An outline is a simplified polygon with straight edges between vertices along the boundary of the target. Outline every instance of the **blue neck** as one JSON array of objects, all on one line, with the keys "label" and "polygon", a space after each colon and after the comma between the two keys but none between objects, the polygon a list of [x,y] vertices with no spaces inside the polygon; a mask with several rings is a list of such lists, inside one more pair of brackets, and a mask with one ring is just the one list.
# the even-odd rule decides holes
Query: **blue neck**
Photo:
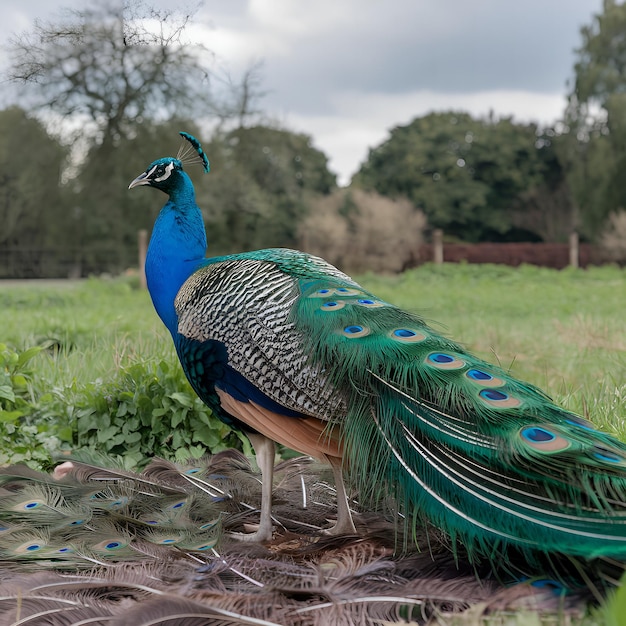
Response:
[{"label": "blue neck", "polygon": [[170,194],[170,199],[161,210],[154,226],[148,248],[145,268],[148,287],[154,306],[160,318],[174,337],[177,331],[177,319],[174,307],[174,300],[180,288],[187,278],[203,263],[207,247],[206,235],[201,211],[196,204],[193,186],[187,174],[181,171],[181,182]]}]

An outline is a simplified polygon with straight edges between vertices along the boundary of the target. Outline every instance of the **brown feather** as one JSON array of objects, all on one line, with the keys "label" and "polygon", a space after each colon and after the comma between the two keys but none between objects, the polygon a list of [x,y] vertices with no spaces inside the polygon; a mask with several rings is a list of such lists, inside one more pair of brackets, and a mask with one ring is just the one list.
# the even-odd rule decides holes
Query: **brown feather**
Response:
[{"label": "brown feather", "polygon": [[333,457],[341,458],[343,454],[338,432],[329,430],[328,422],[309,417],[305,418],[298,418],[288,417],[271,411],[251,401],[247,402],[238,401],[224,391],[217,389],[222,406],[225,410],[265,436],[292,449],[316,458]]},{"label": "brown feather", "polygon": [[[590,599],[588,595],[561,597],[526,584],[506,588],[495,581],[488,566],[478,572],[466,565],[461,551],[456,562],[441,534],[431,529],[422,529],[416,538],[419,552],[396,555],[394,520],[372,512],[356,515],[359,537],[320,537],[319,531],[329,513],[335,511],[334,495],[318,465],[307,458],[296,458],[276,466],[275,515],[286,527],[278,530],[273,541],[266,546],[223,540],[216,550],[192,554],[151,545],[152,559],[112,562],[92,570],[73,570],[24,573],[24,568],[41,568],[36,560],[28,563],[4,561],[0,564],[0,626],[28,618],[24,626],[63,626],[102,616],[95,624],[104,626],[139,625],[148,614],[166,624],[248,624],[252,618],[289,626],[367,625],[410,621],[422,624],[438,615],[470,610],[481,616],[495,610],[539,608],[543,611],[578,613]],[[259,499],[260,483],[241,454],[225,453],[195,464],[209,469],[201,474],[208,480],[222,473],[231,491],[224,526],[231,528],[256,519],[259,514],[241,500],[242,495],[254,503]],[[181,467],[159,460],[143,474],[147,481],[179,486]],[[229,617],[224,612],[231,612],[241,617]],[[179,487],[188,485],[184,478]]]}]

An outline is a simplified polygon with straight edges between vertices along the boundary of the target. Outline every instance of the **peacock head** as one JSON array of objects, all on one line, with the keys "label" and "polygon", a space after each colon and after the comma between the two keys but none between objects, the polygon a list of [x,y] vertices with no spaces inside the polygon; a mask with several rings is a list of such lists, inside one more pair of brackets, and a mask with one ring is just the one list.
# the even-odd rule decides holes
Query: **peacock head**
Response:
[{"label": "peacock head", "polygon": [[151,163],[147,170],[141,174],[130,183],[129,189],[139,186],[145,185],[153,187],[158,189],[169,195],[182,181],[181,176],[183,169],[183,165],[180,160],[172,157],[164,157]]},{"label": "peacock head", "polygon": [[146,185],[156,188],[169,195],[183,183],[186,176],[183,171],[183,164],[201,164],[205,172],[209,172],[209,162],[198,140],[193,136],[185,132],[179,133],[188,144],[184,142],[176,158],[172,157],[165,157],[155,161],[141,174],[130,183],[129,189],[139,186]]}]

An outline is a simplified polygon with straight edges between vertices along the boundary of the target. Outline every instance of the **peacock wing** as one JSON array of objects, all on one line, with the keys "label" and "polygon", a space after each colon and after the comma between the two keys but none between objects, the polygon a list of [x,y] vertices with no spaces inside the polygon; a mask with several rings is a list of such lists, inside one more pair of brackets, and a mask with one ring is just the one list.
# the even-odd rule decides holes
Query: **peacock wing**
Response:
[{"label": "peacock wing", "polygon": [[[192,384],[203,398],[209,395],[206,387],[215,384],[238,401],[253,401],[266,408],[293,416],[309,416],[326,420],[346,412],[344,398],[335,387],[329,385],[322,363],[313,363],[305,340],[294,319],[294,308],[302,294],[302,284],[320,275],[327,265],[323,261],[295,252],[284,250],[267,251],[238,255],[211,262],[194,273],[181,288],[174,303],[178,317],[179,355]],[[343,280],[350,280],[329,265]]]}]

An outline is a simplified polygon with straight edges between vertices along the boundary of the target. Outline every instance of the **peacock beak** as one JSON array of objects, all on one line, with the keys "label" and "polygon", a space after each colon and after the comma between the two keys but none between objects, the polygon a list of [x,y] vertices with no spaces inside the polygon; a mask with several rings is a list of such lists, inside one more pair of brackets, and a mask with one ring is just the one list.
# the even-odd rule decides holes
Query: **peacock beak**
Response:
[{"label": "peacock beak", "polygon": [[149,185],[151,181],[147,177],[147,172],[144,172],[141,174],[130,183],[128,189],[131,189],[137,186],[145,185]]}]

